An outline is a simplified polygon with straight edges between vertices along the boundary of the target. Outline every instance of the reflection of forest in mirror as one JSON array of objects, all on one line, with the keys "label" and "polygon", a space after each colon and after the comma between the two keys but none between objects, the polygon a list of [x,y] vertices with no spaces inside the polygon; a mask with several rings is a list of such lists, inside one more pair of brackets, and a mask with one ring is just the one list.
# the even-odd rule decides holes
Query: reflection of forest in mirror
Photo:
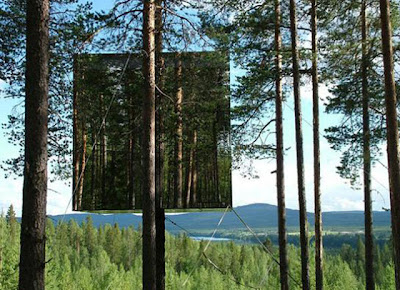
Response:
[{"label": "reflection of forest in mirror", "polygon": [[[158,97],[161,103],[157,111],[161,118],[161,127],[157,126],[157,148],[161,148],[161,160],[163,170],[156,170],[162,174],[162,188],[161,204],[164,209],[195,208],[220,208],[231,205],[231,170],[229,102],[229,61],[226,55],[215,52],[204,52],[200,53],[165,54],[165,68],[163,73],[162,94]],[[74,82],[74,188],[76,187],[73,205],[74,210],[128,210],[141,209],[142,201],[142,156],[141,152],[142,128],[143,79],[141,69],[141,58],[132,55],[122,79],[122,72],[128,58],[128,55],[99,55],[78,55],[75,60]],[[104,126],[100,126],[106,113],[107,117]]]}]

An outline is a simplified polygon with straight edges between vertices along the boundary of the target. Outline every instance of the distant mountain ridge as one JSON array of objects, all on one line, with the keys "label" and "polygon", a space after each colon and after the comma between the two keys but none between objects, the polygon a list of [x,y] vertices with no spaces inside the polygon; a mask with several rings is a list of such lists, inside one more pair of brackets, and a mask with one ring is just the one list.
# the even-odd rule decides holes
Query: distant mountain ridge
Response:
[{"label": "distant mountain ridge", "polygon": [[[236,207],[235,210],[252,229],[277,229],[277,206],[268,204],[257,203],[248,205]],[[207,211],[205,212],[192,212],[176,215],[169,215],[169,218],[185,229],[196,231],[214,230],[224,211],[211,212]],[[87,216],[91,216],[95,226],[118,223],[120,227],[127,227],[133,225],[136,229],[142,222],[142,217],[140,216],[128,213],[110,214],[105,215],[88,213],[82,214],[67,214],[64,219],[65,223],[72,219],[79,223],[85,220]],[[360,211],[337,211],[333,212],[323,212],[323,219],[324,228],[331,230],[349,228],[362,230],[364,226],[364,212]],[[240,221],[233,212],[229,211],[226,215],[219,229],[230,230],[237,230],[244,229],[244,225]],[[373,213],[375,227],[390,227],[390,213],[378,211]],[[288,228],[298,227],[299,223],[299,214],[298,210],[286,209],[287,224]],[[166,220],[166,230],[174,233],[181,230],[171,223]],[[314,223],[314,213],[308,213],[308,220],[311,231]],[[58,221],[62,219],[63,215],[50,216],[54,221]]]}]

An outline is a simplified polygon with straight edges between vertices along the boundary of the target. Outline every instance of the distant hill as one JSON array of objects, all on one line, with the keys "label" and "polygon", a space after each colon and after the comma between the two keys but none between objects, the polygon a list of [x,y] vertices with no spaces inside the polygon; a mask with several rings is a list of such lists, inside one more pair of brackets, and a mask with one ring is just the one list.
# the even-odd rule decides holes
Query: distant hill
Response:
[{"label": "distant hill", "polygon": [[[234,208],[237,212],[252,229],[262,229],[275,230],[277,227],[277,206],[266,204],[252,204]],[[323,213],[323,223],[325,229],[340,231],[355,231],[362,230],[364,226],[364,213],[361,211],[338,211],[336,212],[327,212]],[[182,227],[195,232],[213,230],[216,226],[224,211],[216,212],[193,212],[176,215],[169,215],[169,218]],[[117,223],[122,227],[133,225],[136,229],[142,221],[141,216],[126,213],[101,215],[97,214],[86,213],[84,214],[70,214],[66,215],[64,221],[68,221],[73,219],[80,223],[85,220],[88,215],[92,216],[93,222],[95,226],[103,225],[108,223],[112,224]],[[228,212],[220,228],[231,231],[244,229],[243,225],[233,212]],[[373,212],[375,227],[390,227],[390,212]],[[299,214],[298,210],[286,209],[288,229],[296,230],[299,224]],[[177,232],[181,230],[166,220],[166,229],[171,232]],[[310,224],[310,229],[313,229],[314,219],[313,213],[308,213],[308,220]],[[60,215],[50,217],[56,221],[63,219]]]}]

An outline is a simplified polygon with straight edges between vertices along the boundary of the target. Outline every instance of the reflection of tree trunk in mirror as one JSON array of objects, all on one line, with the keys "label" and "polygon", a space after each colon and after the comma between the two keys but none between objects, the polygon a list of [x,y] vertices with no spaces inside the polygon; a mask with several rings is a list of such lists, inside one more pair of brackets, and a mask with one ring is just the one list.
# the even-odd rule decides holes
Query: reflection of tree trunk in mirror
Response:
[{"label": "reflection of tree trunk in mirror", "polygon": [[[194,141],[190,146],[190,150],[189,154],[188,159],[186,170],[186,188],[185,193],[186,191],[185,207],[190,207],[191,192],[192,182],[193,167],[194,161],[193,159],[194,155]],[[194,133],[195,135],[194,131],[192,134],[193,136],[192,140],[194,140]]]},{"label": "reflection of tree trunk in mirror", "polygon": [[[100,159],[101,181],[101,185],[102,199],[104,203],[107,203],[106,190],[106,148],[105,123],[103,125],[102,120],[101,118],[100,120],[100,124],[101,128],[100,133]],[[103,116],[104,112],[104,96],[100,94],[100,116]]]},{"label": "reflection of tree trunk in mirror", "polygon": [[135,205],[135,185],[136,187],[135,178],[136,174],[135,173],[135,152],[136,136],[135,124],[134,119],[135,121],[134,102],[132,94],[129,97],[129,109],[130,123],[129,130],[130,128],[129,140],[129,166],[128,170],[129,174],[128,191],[129,191],[128,196],[128,208],[134,209]]},{"label": "reflection of tree trunk in mirror", "polygon": [[197,163],[196,159],[197,135],[197,130],[194,130],[193,133],[193,142],[192,169],[192,174],[191,172],[192,177],[192,181],[191,196],[190,198],[192,207],[195,207],[197,203],[197,178],[198,180],[197,173]]},{"label": "reflection of tree trunk in mirror", "polygon": [[84,179],[86,163],[86,159],[87,139],[87,135],[85,123],[83,121],[82,126],[82,146],[81,167],[80,177],[78,195],[77,197],[78,201],[78,207],[79,209],[82,208],[82,195],[83,191]]},{"label": "reflection of tree trunk in mirror", "polygon": [[109,189],[107,197],[108,199],[107,203],[112,207],[116,205],[112,204],[112,203],[116,203],[118,198],[116,195],[116,185],[115,187],[116,167],[115,165],[116,161],[116,149],[113,145],[111,148],[111,158],[110,169],[109,171],[111,175]]},{"label": "reflection of tree trunk in mirror", "polygon": [[[92,207],[93,209],[96,208],[96,194],[95,190],[96,184],[96,174],[97,154],[97,145],[98,144],[94,143],[92,154],[93,156],[91,164],[91,189],[90,189],[92,201]],[[94,142],[95,138],[95,131],[94,127],[95,127],[92,123],[92,142]]]},{"label": "reflection of tree trunk in mirror", "polygon": [[[214,185],[212,190],[216,195],[218,203],[222,202],[221,201],[221,194],[219,188],[219,180],[218,159],[218,134],[217,129],[219,113],[218,115],[218,109],[217,107],[216,114],[216,119],[214,120],[212,129],[213,133],[213,161]],[[215,201],[214,199],[213,197],[213,201]]]},{"label": "reflection of tree trunk in mirror", "polygon": [[183,204],[182,192],[183,168],[182,164],[183,150],[183,136],[182,138],[183,131],[182,108],[183,95],[182,80],[182,64],[181,55],[179,52],[177,55],[176,70],[175,74],[177,83],[176,94],[175,112],[177,117],[175,137],[175,174],[175,203],[176,207],[181,208]]},{"label": "reflection of tree trunk in mirror", "polygon": [[168,154],[168,170],[167,177],[168,175],[167,184],[167,190],[168,202],[168,206],[169,208],[173,208],[174,206],[174,199],[173,182],[170,181],[172,181],[174,177],[172,176],[174,175],[172,171],[171,163],[171,159]]},{"label": "reflection of tree trunk in mirror", "polygon": [[[78,137],[79,139],[78,124],[79,121],[78,116],[78,95],[77,91],[78,87],[77,80],[74,80],[73,87],[74,85],[73,104],[73,151],[74,149],[73,156],[74,171],[73,188],[73,210],[79,210],[78,205],[76,193],[79,180],[79,157],[78,159],[79,153],[79,148]],[[78,71],[77,64],[77,60],[75,57],[74,62],[74,74],[76,77]]]}]

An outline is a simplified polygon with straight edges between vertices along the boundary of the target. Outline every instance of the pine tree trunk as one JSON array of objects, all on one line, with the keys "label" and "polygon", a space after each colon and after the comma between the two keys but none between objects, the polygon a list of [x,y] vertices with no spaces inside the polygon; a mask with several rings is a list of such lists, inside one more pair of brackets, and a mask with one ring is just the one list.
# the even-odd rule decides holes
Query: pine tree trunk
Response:
[{"label": "pine tree trunk", "polygon": [[297,163],[298,192],[299,198],[299,209],[301,256],[302,272],[302,281],[303,289],[306,290],[310,289],[309,272],[309,265],[308,231],[305,190],[304,171],[303,140],[302,127],[302,113],[301,108],[300,85],[299,63],[298,42],[297,27],[296,4],[296,0],[290,0],[290,19],[291,33],[293,77],[293,86],[295,106],[296,143]]},{"label": "pine tree trunk", "polygon": [[280,259],[280,281],[282,290],[289,290],[288,271],[287,241],[286,224],[285,194],[284,177],[284,156],[283,133],[283,127],[282,104],[283,100],[282,95],[281,70],[282,70],[281,45],[282,40],[281,37],[280,25],[281,21],[281,15],[280,0],[275,0],[275,48],[276,56],[275,60],[276,66],[276,139],[277,177],[277,190],[278,212],[279,249]]},{"label": "pine tree trunk", "polygon": [[78,74],[79,71],[78,66],[78,61],[75,56],[73,68],[75,77],[73,85],[74,86],[73,93],[73,158],[74,170],[73,189],[72,187],[73,193],[72,200],[73,206],[73,210],[79,210],[78,205],[78,200],[76,195],[77,187],[79,182],[79,178],[80,164],[78,156],[79,156],[78,140],[79,136],[78,121],[79,123],[78,114],[78,86],[77,79],[79,79]]},{"label": "pine tree trunk", "polygon": [[145,0],[143,12],[143,41],[144,59],[143,68],[145,92],[144,94],[143,117],[143,169],[143,247],[142,251],[143,263],[143,289],[147,289],[156,290],[156,211],[155,188],[156,183],[155,179],[156,175],[155,168],[155,146],[155,88],[155,37],[154,33],[155,27],[155,0]]},{"label": "pine tree trunk", "polygon": [[157,255],[156,259],[157,261],[156,276],[157,274],[156,283],[156,290],[165,290],[165,210],[162,208],[156,208],[156,239],[157,237],[156,245]]},{"label": "pine tree trunk", "polygon": [[162,9],[163,0],[156,0],[156,12],[155,17],[156,32],[155,36],[156,54],[156,63],[157,67],[156,72],[156,83],[159,89],[156,95],[156,124],[157,128],[156,137],[157,140],[156,145],[156,186],[156,253],[156,261],[157,265],[156,270],[156,289],[161,290],[165,290],[165,212],[163,208],[164,180],[164,137],[163,114],[163,96],[160,91],[164,91],[164,79],[163,75],[164,71],[164,59],[162,55],[163,28]]},{"label": "pine tree trunk", "polygon": [[77,193],[78,207],[80,210],[82,207],[82,199],[84,182],[84,178],[86,167],[86,161],[87,141],[87,135],[85,123],[83,123],[82,126],[82,149],[81,164],[80,168],[81,168],[79,185],[79,189]]},{"label": "pine tree trunk", "polygon": [[323,289],[323,252],[322,229],[322,211],[321,207],[320,168],[320,156],[319,123],[319,103],[318,60],[317,33],[317,0],[312,0],[311,15],[312,43],[312,75],[313,97],[313,138],[314,170],[314,192],[315,214],[315,265],[316,285],[316,289],[319,290]]},{"label": "pine tree trunk", "polygon": [[129,190],[128,197],[128,208],[134,209],[136,205],[135,202],[135,177],[137,173],[135,171],[135,158],[136,130],[134,130],[135,126],[134,119],[135,119],[134,106],[133,96],[131,95],[130,94],[129,101],[129,106],[130,126],[129,149],[129,167],[128,169],[129,175],[128,192]]},{"label": "pine tree trunk", "polygon": [[[106,166],[107,166],[106,162],[107,158],[106,153],[106,149],[105,122],[104,124],[100,123],[102,127],[101,126],[100,135],[100,160],[101,180],[101,184],[102,198],[104,203],[108,205],[110,201],[109,196],[106,196]],[[100,94],[100,117],[104,116],[105,111],[104,104],[104,96]],[[103,121],[101,118],[101,122]]]},{"label": "pine tree trunk", "polygon": [[382,33],[382,45],[384,66],[385,84],[386,117],[387,133],[387,145],[389,172],[390,193],[391,205],[392,234],[393,238],[394,255],[396,290],[400,290],[400,171],[399,140],[397,112],[397,101],[394,77],[393,51],[392,42],[392,32],[390,18],[390,0],[380,0],[381,21]]},{"label": "pine tree trunk", "polygon": [[180,52],[177,56],[176,69],[176,77],[177,85],[176,96],[175,111],[177,116],[175,144],[175,180],[175,204],[177,208],[181,208],[183,205],[182,187],[183,171],[182,163],[183,151],[183,136],[182,103],[183,99],[182,76],[182,62]]},{"label": "pine tree trunk", "polygon": [[366,0],[362,0],[361,14],[362,24],[362,65],[361,69],[362,79],[362,89],[363,111],[363,162],[364,170],[363,174],[364,184],[365,221],[365,262],[366,284],[366,289],[375,289],[374,268],[374,262],[373,264],[374,257],[373,230],[371,188],[371,164],[370,141],[369,99],[368,84],[368,61],[367,32],[366,5]]},{"label": "pine tree trunk", "polygon": [[163,42],[163,20],[162,11],[163,0],[156,0],[156,18],[155,22],[156,28],[155,40],[156,50],[156,83],[158,87],[158,90],[156,90],[156,108],[157,106],[156,115],[156,122],[157,130],[156,134],[157,142],[157,154],[156,158],[157,178],[156,184],[157,186],[157,205],[162,207],[163,203],[164,185],[164,153],[165,149],[164,138],[164,121],[163,116],[164,96],[162,93],[164,90],[164,69],[165,71],[164,62],[164,58],[162,54]]},{"label": "pine tree trunk", "polygon": [[26,23],[26,57],[25,90],[26,94],[25,103],[25,156],[21,234],[21,246],[19,270],[19,289],[45,289],[45,239],[47,188],[47,167],[48,153],[47,148],[48,126],[48,74],[49,52],[49,0],[27,0]]},{"label": "pine tree trunk", "polygon": [[[97,154],[97,145],[98,144],[94,143],[92,151],[92,155],[93,157],[91,163],[91,190],[92,204],[92,208],[95,209],[97,200],[96,198],[97,190],[95,190],[96,186],[96,174]],[[94,127],[96,127],[92,125],[92,142],[94,142],[95,138],[95,131]]]},{"label": "pine tree trunk", "polygon": [[[193,165],[194,161],[193,159],[194,157],[194,145],[192,142],[192,146],[190,149],[189,155],[189,159],[187,164],[186,173],[186,188],[185,193],[186,191],[185,207],[188,208],[190,207],[191,194],[192,184]],[[193,133],[193,137],[194,135],[194,131]]]},{"label": "pine tree trunk", "polygon": [[197,130],[194,130],[193,135],[193,155],[192,174],[192,179],[191,200],[191,206],[197,206],[197,182],[198,178],[197,173],[197,163],[196,159],[197,143]]},{"label": "pine tree trunk", "polygon": [[213,136],[212,134],[213,140],[213,163],[214,185],[213,192],[216,194],[218,203],[221,203],[221,195],[219,185],[219,178],[218,157],[218,134],[217,130],[218,116],[218,110],[217,108],[216,114],[216,118],[214,122],[213,123],[212,132],[213,130]]}]

